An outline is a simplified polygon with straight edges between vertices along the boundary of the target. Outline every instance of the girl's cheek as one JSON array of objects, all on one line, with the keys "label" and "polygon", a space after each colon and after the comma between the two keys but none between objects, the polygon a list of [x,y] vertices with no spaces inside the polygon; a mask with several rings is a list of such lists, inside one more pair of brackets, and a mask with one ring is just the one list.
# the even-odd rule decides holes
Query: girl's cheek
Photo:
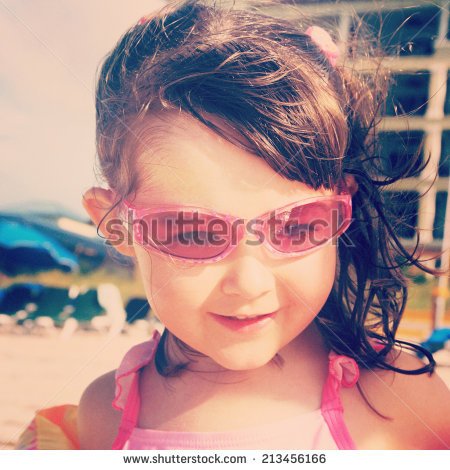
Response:
[{"label": "girl's cheek", "polygon": [[137,249],[137,262],[143,284],[149,302],[153,309],[160,310],[169,306],[171,310],[177,310],[178,304],[183,305],[185,309],[189,303],[195,304],[199,283],[195,276],[189,276],[189,271],[192,267],[178,264],[169,259],[167,261],[161,257],[147,253],[139,247]]},{"label": "girl's cheek", "polygon": [[138,245],[135,249],[136,253],[136,259],[142,282],[145,291],[149,302],[153,309],[155,304],[156,306],[158,294],[170,280],[170,272],[167,268],[166,263],[162,262],[161,261],[160,257],[150,254],[140,247]]},{"label": "girl's cheek", "polygon": [[334,280],[336,272],[336,246],[332,245],[328,245],[322,249],[317,252],[317,259],[311,259],[311,262],[306,266],[307,271],[310,275],[311,280],[321,279],[324,284],[328,284]]},{"label": "girl's cheek", "polygon": [[293,302],[297,301],[300,304],[304,304],[306,309],[310,308],[311,313],[317,313],[326,301],[333,286],[336,273],[336,246],[330,245],[314,253],[310,256],[298,260],[297,265],[289,274],[289,287],[288,291],[292,292]]}]

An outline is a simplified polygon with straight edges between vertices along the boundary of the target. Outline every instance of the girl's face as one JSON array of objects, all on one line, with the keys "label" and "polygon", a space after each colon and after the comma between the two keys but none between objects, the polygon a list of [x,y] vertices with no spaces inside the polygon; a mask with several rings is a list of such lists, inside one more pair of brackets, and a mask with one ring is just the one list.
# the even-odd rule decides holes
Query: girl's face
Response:
[{"label": "girl's face", "polygon": [[[306,329],[324,305],[333,285],[336,262],[336,246],[332,242],[311,253],[290,258],[275,258],[263,244],[249,244],[244,241],[256,239],[248,232],[245,239],[225,258],[215,263],[191,265],[167,256],[147,251],[135,244],[136,259],[152,310],[169,331],[193,348],[226,369],[245,370],[257,368],[269,362],[274,355]],[[279,175],[261,159],[233,145],[187,115],[168,112],[169,119],[151,118],[143,135],[157,136],[158,145],[148,139],[148,150],[141,153],[137,159],[137,166],[141,179],[133,204],[140,208],[157,204],[177,204],[198,206],[248,219],[311,196],[333,194],[330,190],[316,191],[297,181],[290,181]],[[260,329],[247,332],[233,330],[222,324],[214,314],[231,315],[251,315],[275,312],[275,316]]]}]

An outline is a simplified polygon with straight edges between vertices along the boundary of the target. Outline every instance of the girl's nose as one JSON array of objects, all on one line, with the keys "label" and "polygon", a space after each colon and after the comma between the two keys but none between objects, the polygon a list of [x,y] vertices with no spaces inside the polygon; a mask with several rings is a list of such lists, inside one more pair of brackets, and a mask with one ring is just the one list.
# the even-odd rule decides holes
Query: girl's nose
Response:
[{"label": "girl's nose", "polygon": [[[275,290],[275,279],[273,274],[266,264],[268,262],[249,254],[242,254],[239,256],[233,256],[228,262],[226,266],[226,271],[221,284],[222,292],[226,295],[232,295],[241,297],[247,300],[251,300],[256,299],[270,292]],[[252,247],[254,250],[258,247]]]}]

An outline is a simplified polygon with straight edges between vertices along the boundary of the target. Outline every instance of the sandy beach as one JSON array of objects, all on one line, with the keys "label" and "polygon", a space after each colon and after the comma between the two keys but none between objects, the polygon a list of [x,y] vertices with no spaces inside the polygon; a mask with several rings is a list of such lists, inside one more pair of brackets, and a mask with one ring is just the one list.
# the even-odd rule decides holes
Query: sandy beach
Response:
[{"label": "sandy beach", "polygon": [[147,339],[145,332],[123,333],[109,340],[106,335],[88,331],[78,331],[69,338],[63,339],[58,335],[40,336],[29,334],[0,333],[0,354],[2,365],[2,387],[0,387],[0,449],[13,449],[18,437],[33,417],[37,409],[69,403],[77,405],[82,393],[89,383],[102,374],[117,368],[122,357],[130,347]]},{"label": "sandy beach", "polygon": [[[0,390],[0,449],[13,449],[18,437],[32,418],[36,409],[69,403],[77,404],[83,391],[90,382],[100,375],[117,368],[125,352],[132,346],[147,340],[150,333],[144,329],[134,329],[110,339],[104,334],[87,331],[78,331],[66,339],[62,339],[57,333],[40,336],[31,334],[0,333],[0,351],[3,372]],[[439,374],[450,387],[450,350],[438,352],[435,358],[442,366],[437,369]]]}]

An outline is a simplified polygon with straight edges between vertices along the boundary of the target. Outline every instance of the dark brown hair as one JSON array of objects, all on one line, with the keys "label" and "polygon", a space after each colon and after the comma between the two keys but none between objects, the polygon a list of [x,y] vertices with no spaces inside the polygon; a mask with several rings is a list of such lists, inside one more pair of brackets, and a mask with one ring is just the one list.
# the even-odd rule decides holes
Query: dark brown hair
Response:
[{"label": "dark brown hair", "polygon": [[[419,153],[412,159],[405,159],[395,168],[386,168],[377,150],[376,126],[382,112],[391,78],[381,64],[382,52],[360,24],[351,40],[350,55],[334,67],[305,32],[312,21],[301,14],[296,23],[263,15],[253,9],[241,10],[195,0],[170,5],[129,29],[106,58],[101,68],[97,91],[97,146],[100,168],[108,184],[122,199],[133,193],[139,182],[132,155],[137,143],[131,130],[144,117],[163,109],[177,109],[189,114],[230,141],[265,160],[274,170],[289,179],[302,182],[313,188],[335,189],[338,181],[347,174],[354,175],[359,187],[353,198],[353,221],[338,247],[338,264],[335,284],[325,305],[315,320],[328,346],[338,353],[353,357],[361,367],[388,369],[407,374],[431,373],[435,365],[432,355],[418,345],[394,339],[407,301],[407,280],[402,270],[411,265],[431,274],[443,274],[423,264],[415,249],[411,255],[397,236],[397,224],[384,203],[384,187],[402,178],[417,175],[429,161],[417,166]],[[394,367],[386,358],[396,342],[425,353],[430,363],[416,370],[405,370]],[[165,329],[158,347],[155,362],[159,373],[167,376],[177,374],[186,364],[171,365],[167,362],[164,345],[170,332]],[[239,142],[205,118],[208,113],[217,116],[244,137],[245,143]],[[354,59],[365,57],[370,69],[357,71]],[[378,353],[373,346],[374,339],[380,341],[384,346]],[[176,337],[179,345],[189,348]]]}]

